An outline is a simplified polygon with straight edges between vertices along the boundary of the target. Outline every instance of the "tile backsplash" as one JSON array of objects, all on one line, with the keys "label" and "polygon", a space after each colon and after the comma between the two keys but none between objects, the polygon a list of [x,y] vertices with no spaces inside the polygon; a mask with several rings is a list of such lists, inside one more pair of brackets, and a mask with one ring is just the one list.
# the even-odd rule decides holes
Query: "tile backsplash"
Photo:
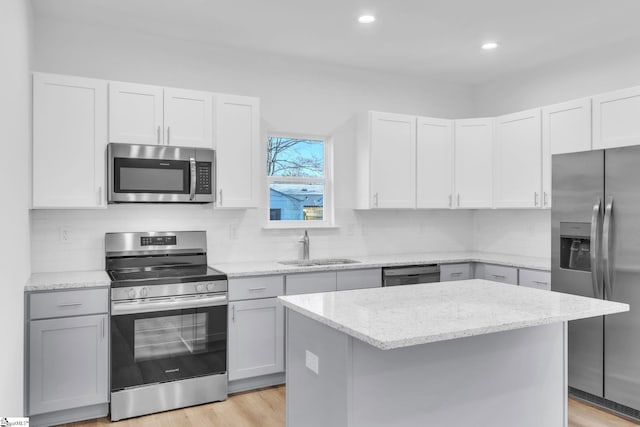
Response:
[{"label": "tile backsplash", "polygon": [[[33,210],[31,217],[32,272],[93,270],[104,268],[104,234],[108,232],[141,231],[207,230],[209,263],[294,259],[298,256],[299,245],[297,241],[303,231],[290,229],[280,230],[264,229],[261,217],[263,211],[258,209],[236,210],[213,209],[210,205],[111,205],[105,210]],[[441,210],[429,211],[356,211],[349,209],[336,209],[336,228],[308,230],[311,240],[311,257],[333,257],[438,251],[461,251],[473,249],[474,213],[470,211]]]}]

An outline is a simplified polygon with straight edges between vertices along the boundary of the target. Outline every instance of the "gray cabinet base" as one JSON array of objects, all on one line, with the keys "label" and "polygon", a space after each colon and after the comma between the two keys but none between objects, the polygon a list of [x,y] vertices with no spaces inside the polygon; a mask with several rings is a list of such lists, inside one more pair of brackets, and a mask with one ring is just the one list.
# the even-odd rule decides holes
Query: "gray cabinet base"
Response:
[{"label": "gray cabinet base", "polygon": [[109,412],[109,403],[104,403],[75,409],[64,410],[48,413],[29,416],[29,425],[33,427],[48,426],[56,425],[91,419],[106,417]]},{"label": "gray cabinet base", "polygon": [[169,410],[196,405],[217,401],[226,400],[227,396],[227,373],[212,375],[144,386],[123,390],[111,393],[111,417],[112,421]]},{"label": "gray cabinet base", "polygon": [[266,375],[232,381],[229,382],[229,393],[235,393],[262,388],[285,384],[285,372]]}]

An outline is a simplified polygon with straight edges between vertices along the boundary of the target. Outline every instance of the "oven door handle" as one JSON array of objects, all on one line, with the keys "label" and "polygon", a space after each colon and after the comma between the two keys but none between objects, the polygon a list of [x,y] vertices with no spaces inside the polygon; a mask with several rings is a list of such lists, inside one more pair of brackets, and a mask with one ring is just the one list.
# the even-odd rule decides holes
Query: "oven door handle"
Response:
[{"label": "oven door handle", "polygon": [[161,298],[156,301],[152,300],[130,301],[113,301],[111,305],[111,315],[113,316],[134,314],[197,308],[204,307],[209,307],[227,305],[228,300],[226,295],[215,295],[217,296],[197,297],[190,296],[186,297]]}]

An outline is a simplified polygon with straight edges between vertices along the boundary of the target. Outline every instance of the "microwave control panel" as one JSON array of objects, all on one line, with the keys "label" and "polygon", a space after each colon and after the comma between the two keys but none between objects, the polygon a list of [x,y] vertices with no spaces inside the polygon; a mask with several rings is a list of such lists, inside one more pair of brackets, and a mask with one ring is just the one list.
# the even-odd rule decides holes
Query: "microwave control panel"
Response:
[{"label": "microwave control panel", "polygon": [[211,176],[212,162],[196,162],[196,194],[212,194],[212,181]]}]

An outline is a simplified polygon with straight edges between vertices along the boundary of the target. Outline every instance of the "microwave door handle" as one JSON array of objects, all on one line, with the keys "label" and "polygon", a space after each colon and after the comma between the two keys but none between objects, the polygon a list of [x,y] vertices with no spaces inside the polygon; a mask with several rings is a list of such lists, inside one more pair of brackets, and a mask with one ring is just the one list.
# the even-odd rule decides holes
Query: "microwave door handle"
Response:
[{"label": "microwave door handle", "polygon": [[194,200],[196,191],[196,162],[194,158],[190,158],[190,196],[189,200]]}]

